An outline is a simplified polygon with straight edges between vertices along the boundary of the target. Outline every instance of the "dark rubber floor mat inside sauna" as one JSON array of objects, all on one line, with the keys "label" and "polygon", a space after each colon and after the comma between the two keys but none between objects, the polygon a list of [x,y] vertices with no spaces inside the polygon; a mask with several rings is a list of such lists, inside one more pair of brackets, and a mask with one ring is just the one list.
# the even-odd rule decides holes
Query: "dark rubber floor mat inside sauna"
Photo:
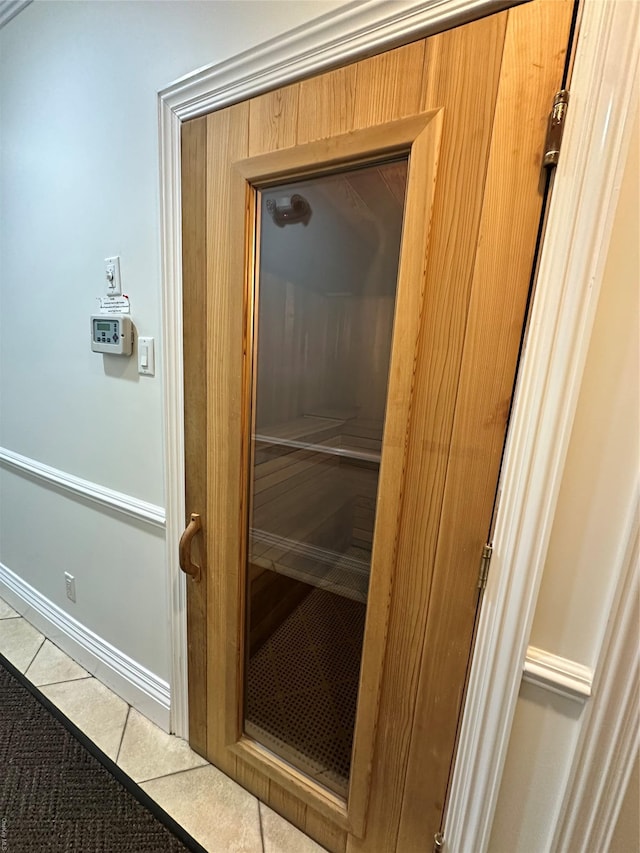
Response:
[{"label": "dark rubber floor mat inside sauna", "polygon": [[248,674],[246,728],[247,734],[331,790],[345,795],[349,776],[365,616],[365,604],[315,588],[250,659]]}]

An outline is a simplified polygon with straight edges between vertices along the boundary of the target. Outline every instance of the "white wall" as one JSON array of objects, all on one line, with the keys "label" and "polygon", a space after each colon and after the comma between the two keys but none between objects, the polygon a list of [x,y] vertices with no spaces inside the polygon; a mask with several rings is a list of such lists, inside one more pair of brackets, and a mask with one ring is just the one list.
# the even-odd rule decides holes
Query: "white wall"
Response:
[{"label": "white wall", "polygon": [[[0,31],[0,448],[162,508],[164,503],[160,313],[158,129],[157,90],[203,65],[220,61],[342,5],[342,0],[246,0],[242,2],[83,2],[41,2],[35,1]],[[1,577],[25,584],[161,679],[169,680],[166,573],[162,530],[88,503],[0,465],[0,591],[16,602],[14,593],[2,586]],[[124,292],[130,296],[133,320],[139,333],[156,337],[156,377],[138,376],[135,360],[99,355],[89,349],[89,318],[103,289],[103,258],[120,254]],[[77,604],[66,600],[63,571],[76,575]]]},{"label": "white wall", "polygon": [[[592,668],[596,667],[611,606],[616,578],[611,568],[621,559],[640,470],[640,371],[639,367],[640,267],[640,136],[637,112],[626,166],[624,171],[603,281],[555,516],[530,642],[533,646]],[[570,772],[573,755],[585,716],[586,706],[525,682],[520,691],[490,844],[491,853],[539,853],[554,849],[551,833]],[[638,850],[631,836],[628,847],[616,846],[621,851]],[[634,823],[627,818],[620,832]],[[635,802],[635,822],[638,826],[638,806]]]}]

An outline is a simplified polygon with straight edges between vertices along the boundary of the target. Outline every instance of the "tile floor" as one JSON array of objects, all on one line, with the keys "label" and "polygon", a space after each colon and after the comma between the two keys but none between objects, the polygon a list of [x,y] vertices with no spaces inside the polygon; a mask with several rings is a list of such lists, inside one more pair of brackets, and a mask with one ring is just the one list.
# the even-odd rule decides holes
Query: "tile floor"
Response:
[{"label": "tile floor", "polygon": [[70,719],[201,844],[211,853],[324,853],[322,848],[190,749],[185,741],[165,733],[87,672],[42,635],[0,598],[0,651]]}]

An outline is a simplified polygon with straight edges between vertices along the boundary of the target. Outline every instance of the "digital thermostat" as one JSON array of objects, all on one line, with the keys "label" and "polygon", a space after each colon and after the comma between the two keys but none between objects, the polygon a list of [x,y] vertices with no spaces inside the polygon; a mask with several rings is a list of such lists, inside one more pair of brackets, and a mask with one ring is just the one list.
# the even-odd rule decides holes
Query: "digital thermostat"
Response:
[{"label": "digital thermostat", "polygon": [[130,317],[125,315],[103,315],[91,315],[91,347],[92,351],[120,355],[130,355],[132,351],[133,331]]}]

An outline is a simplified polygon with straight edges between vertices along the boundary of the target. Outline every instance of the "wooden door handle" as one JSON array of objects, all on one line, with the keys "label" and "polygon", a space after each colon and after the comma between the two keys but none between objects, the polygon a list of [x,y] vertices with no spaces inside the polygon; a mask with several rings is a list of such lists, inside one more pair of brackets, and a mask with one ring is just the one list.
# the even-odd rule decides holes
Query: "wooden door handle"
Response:
[{"label": "wooden door handle", "polygon": [[191,577],[194,581],[199,581],[201,576],[201,567],[193,562],[191,558],[191,547],[192,541],[197,532],[202,529],[202,522],[199,514],[192,513],[190,521],[183,533],[180,539],[179,546],[179,562],[181,570]]}]

